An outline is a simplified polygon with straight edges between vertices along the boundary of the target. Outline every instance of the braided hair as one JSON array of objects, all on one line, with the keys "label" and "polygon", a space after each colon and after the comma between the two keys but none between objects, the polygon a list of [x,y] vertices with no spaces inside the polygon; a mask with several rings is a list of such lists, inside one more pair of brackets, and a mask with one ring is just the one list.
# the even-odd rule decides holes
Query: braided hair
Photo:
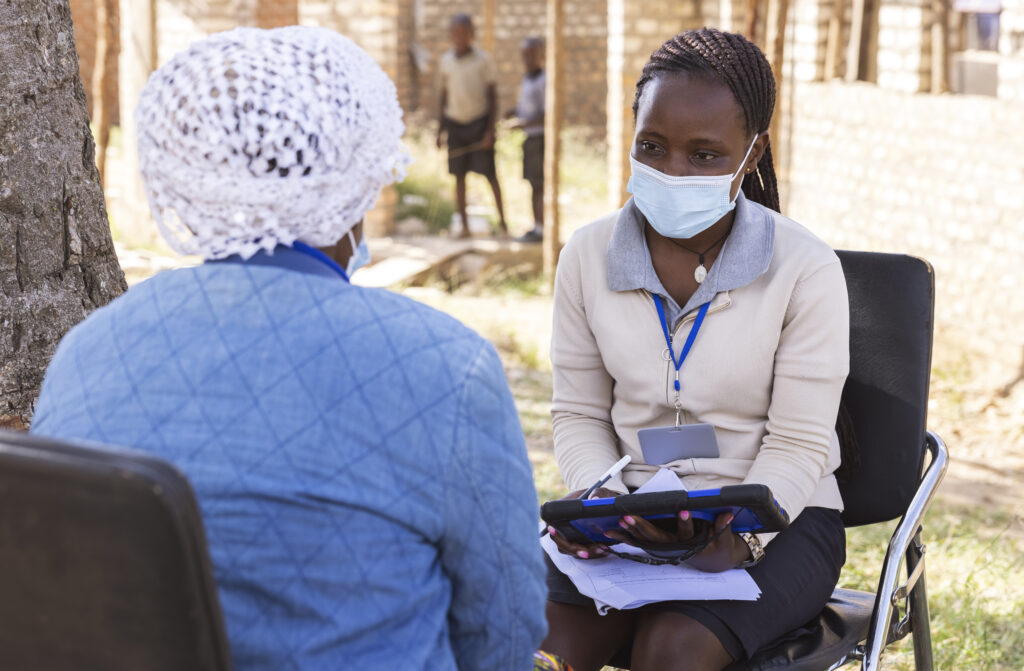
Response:
[{"label": "braided hair", "polygon": [[[635,120],[645,85],[663,73],[686,73],[711,79],[727,84],[743,112],[748,135],[768,131],[776,100],[776,85],[771,67],[763,53],[757,46],[741,35],[706,27],[699,30],[688,31],[671,38],[652,54],[637,84],[633,110]],[[769,144],[754,171],[744,176],[742,188],[747,198],[776,211],[780,210],[778,188],[770,144]]]}]

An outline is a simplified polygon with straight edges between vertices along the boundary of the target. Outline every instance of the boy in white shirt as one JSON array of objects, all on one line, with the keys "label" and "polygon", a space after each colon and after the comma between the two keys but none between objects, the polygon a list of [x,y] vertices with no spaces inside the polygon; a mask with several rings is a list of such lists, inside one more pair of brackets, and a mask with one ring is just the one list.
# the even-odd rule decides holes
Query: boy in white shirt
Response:
[{"label": "boy in white shirt", "polygon": [[440,96],[440,121],[436,146],[441,147],[446,132],[449,152],[449,172],[456,177],[456,203],[463,225],[459,237],[469,237],[466,209],[466,173],[475,171],[487,178],[493,192],[502,232],[507,233],[500,186],[496,174],[494,148],[496,135],[495,130],[498,113],[496,81],[497,74],[494,62],[486,52],[473,46],[474,30],[471,16],[457,13],[451,20],[450,35],[453,48],[441,57],[438,73]]}]

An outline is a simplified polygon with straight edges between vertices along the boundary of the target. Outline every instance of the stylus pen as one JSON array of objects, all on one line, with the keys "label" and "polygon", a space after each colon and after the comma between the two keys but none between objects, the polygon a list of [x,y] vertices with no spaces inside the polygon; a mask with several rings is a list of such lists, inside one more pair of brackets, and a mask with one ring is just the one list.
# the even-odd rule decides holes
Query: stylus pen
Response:
[{"label": "stylus pen", "polygon": [[[595,491],[606,483],[613,477],[623,470],[624,467],[631,462],[631,457],[627,455],[623,457],[611,467],[589,488],[578,497],[578,500],[585,500]],[[548,533],[546,525],[540,532],[541,538]]]},{"label": "stylus pen", "polygon": [[584,500],[588,499],[592,493],[604,485],[613,477],[623,470],[625,466],[631,462],[631,456],[627,455],[623,457],[611,467],[589,488],[578,498]]}]

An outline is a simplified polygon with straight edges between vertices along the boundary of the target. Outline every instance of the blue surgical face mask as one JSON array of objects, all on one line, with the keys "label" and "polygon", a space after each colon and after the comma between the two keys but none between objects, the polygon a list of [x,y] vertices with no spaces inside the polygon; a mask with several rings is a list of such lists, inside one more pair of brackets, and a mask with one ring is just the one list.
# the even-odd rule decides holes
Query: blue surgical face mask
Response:
[{"label": "blue surgical face mask", "polygon": [[664,237],[676,239],[689,239],[708,229],[735,207],[735,200],[731,198],[731,188],[733,180],[742,170],[758,136],[756,135],[736,172],[728,175],[714,176],[669,176],[638,161],[630,154],[631,174],[626,190],[633,195],[634,203],[654,229]]},{"label": "blue surgical face mask", "polygon": [[353,251],[348,261],[346,269],[346,274],[350,277],[359,269],[367,265],[370,261],[370,253],[364,234],[357,246],[354,235],[351,230],[347,234]]}]

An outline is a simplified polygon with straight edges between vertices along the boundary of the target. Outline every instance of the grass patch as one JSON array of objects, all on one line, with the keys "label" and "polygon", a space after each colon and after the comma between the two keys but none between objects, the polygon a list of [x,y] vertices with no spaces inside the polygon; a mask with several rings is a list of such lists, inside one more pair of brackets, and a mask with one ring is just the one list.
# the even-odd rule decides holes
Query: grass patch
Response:
[{"label": "grass patch", "polygon": [[[1006,671],[1024,669],[1024,542],[1021,538],[1022,520],[1008,510],[957,505],[943,501],[941,495],[924,522],[924,540],[927,547],[926,561],[934,656],[937,669],[961,669]],[[848,530],[848,559],[841,581],[841,586],[871,591],[876,589],[881,562],[894,524],[887,524]],[[901,671],[913,669],[912,640],[907,638],[885,651],[883,668]]]}]

